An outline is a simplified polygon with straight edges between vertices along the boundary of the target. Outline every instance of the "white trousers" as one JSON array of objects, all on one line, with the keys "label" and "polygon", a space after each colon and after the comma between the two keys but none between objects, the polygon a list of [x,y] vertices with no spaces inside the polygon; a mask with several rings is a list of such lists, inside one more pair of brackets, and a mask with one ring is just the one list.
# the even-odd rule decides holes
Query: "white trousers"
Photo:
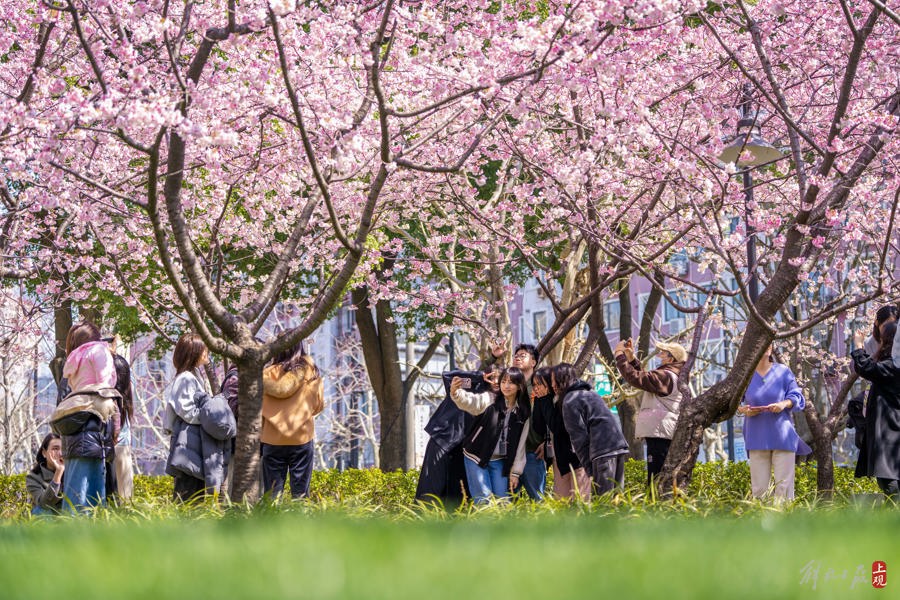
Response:
[{"label": "white trousers", "polygon": [[771,484],[772,473],[774,470],[774,489],[773,496],[779,499],[790,500],[794,498],[795,458],[795,452],[780,450],[748,450],[751,479],[751,488],[753,497],[761,498],[767,495]]},{"label": "white trousers", "polygon": [[134,472],[131,446],[123,445],[116,447],[114,462],[117,484],[117,491],[120,497],[127,500],[131,499],[133,494],[133,484]]}]

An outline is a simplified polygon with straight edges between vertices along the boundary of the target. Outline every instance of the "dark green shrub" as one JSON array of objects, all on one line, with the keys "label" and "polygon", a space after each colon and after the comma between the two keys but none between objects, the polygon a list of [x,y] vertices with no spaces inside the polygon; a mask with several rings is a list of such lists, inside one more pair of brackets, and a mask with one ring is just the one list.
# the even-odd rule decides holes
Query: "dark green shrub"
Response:
[{"label": "dark green shrub", "polygon": [[418,478],[418,471],[403,472],[399,470],[392,472],[385,472],[375,469],[350,469],[342,472],[333,469],[324,471],[315,471],[312,476],[310,488],[310,498],[319,501],[356,502],[376,505],[386,509],[392,509],[412,505]]}]

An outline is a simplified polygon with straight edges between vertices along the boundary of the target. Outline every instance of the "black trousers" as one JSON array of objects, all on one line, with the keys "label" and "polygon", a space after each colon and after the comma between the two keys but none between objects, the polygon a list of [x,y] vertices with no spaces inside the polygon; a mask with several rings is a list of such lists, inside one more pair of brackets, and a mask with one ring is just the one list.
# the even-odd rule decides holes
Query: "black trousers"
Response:
[{"label": "black trousers", "polygon": [[879,487],[887,497],[895,501],[900,501],[900,481],[892,479],[881,478],[879,476],[876,480]]},{"label": "black trousers", "polygon": [[436,497],[443,500],[462,500],[466,482],[465,469],[461,447],[457,447],[448,451],[436,442],[428,440],[415,496],[417,500],[425,501],[432,500]]},{"label": "black trousers", "polygon": [[180,473],[180,474],[173,476],[174,482],[174,491],[173,496],[176,501],[185,502],[201,498],[205,495],[205,482],[202,480],[189,475]]},{"label": "black trousers", "polygon": [[292,499],[308,496],[314,456],[314,444],[312,440],[306,444],[283,446],[261,443],[263,484],[265,493],[270,493],[273,498],[280,496],[283,491],[286,477],[289,473]]},{"label": "black trousers", "polygon": [[599,457],[592,460],[591,467],[591,474],[593,481],[593,490],[595,494],[600,495],[611,491],[617,487],[621,491],[624,487],[624,469],[627,453],[608,457]]},{"label": "black trousers", "polygon": [[650,486],[655,478],[661,472],[671,444],[671,440],[663,438],[645,438],[647,454],[647,485]]}]

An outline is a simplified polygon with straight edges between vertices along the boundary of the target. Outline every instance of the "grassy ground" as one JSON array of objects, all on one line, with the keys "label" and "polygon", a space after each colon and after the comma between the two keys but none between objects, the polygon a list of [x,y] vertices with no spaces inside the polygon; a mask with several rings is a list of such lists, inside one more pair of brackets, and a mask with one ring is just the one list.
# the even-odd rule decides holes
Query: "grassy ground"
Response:
[{"label": "grassy ground", "polygon": [[[609,512],[602,509],[579,515],[572,509],[490,509],[461,516],[410,513],[402,517],[368,516],[364,513],[301,506],[285,511],[262,508],[232,512],[219,519],[200,509],[188,518],[171,515],[147,519],[139,510],[129,513],[108,511],[92,520],[67,519],[0,526],[0,597],[7,598],[363,598],[656,598],[670,600],[681,598],[845,598],[891,596],[900,563],[900,511],[846,506],[839,510],[793,510],[782,513],[761,508],[740,515]],[[872,561],[884,560],[888,567],[888,589],[876,591],[871,585]]]}]

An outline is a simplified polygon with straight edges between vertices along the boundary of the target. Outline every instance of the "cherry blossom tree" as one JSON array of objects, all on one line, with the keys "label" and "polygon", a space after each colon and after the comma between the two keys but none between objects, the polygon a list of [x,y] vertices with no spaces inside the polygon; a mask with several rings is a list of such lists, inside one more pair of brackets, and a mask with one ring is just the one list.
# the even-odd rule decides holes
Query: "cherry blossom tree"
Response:
[{"label": "cherry blossom tree", "polygon": [[[357,278],[379,266],[383,252],[374,228],[392,225],[399,205],[413,211],[428,181],[460,170],[506,116],[536,102],[542,80],[594,65],[588,60],[620,23],[654,23],[668,16],[667,2],[514,3],[448,2],[336,2],[326,7],[289,2],[91,2],[0,3],[0,14],[9,22],[0,49],[6,58],[0,128],[7,179],[27,183],[19,196],[22,210],[47,216],[27,224],[36,232],[64,221],[69,253],[46,252],[36,259],[84,274],[81,282],[64,291],[58,278],[42,284],[35,293],[83,301],[89,287],[107,289],[148,317],[148,303],[171,307],[217,353],[239,366],[241,399],[235,489],[239,499],[255,491],[262,365],[276,352],[308,337]],[[274,305],[290,297],[307,313],[301,324],[262,344],[253,338]],[[27,243],[11,243],[17,262],[27,261]]]},{"label": "cherry blossom tree", "polygon": [[[690,193],[685,206],[700,224],[710,267],[731,272],[750,315],[729,375],[684,406],[660,486],[668,490],[688,480],[705,427],[734,414],[759,358],[773,340],[790,338],[892,290],[889,280],[894,256],[888,257],[897,200],[896,190],[885,185],[885,167],[896,155],[897,139],[894,135],[900,103],[900,91],[888,65],[896,64],[895,48],[888,42],[896,36],[898,17],[878,2],[805,3],[789,2],[749,4],[742,1],[700,13],[686,28],[684,51],[698,56],[698,60],[683,60],[684,86],[675,89],[663,105],[685,107],[683,114],[707,115],[707,126],[694,128],[687,119],[678,119],[675,125],[658,122],[653,127],[671,144],[673,156],[684,156],[683,169],[689,184],[716,196],[715,211],[704,212]],[[714,121],[728,103],[744,96],[747,83],[752,97],[766,111],[751,113],[764,136],[785,146],[785,157],[758,168],[751,200],[744,206],[747,191],[708,157],[717,155],[722,137],[735,127],[736,113],[718,126]],[[817,287],[834,285],[834,277],[847,275],[847,283],[831,301],[817,303],[800,319],[788,308],[811,290],[797,290],[804,282]],[[862,239],[881,251],[870,269],[849,274],[846,269],[851,244]],[[747,269],[742,244],[750,234],[769,241],[758,261]],[[746,216],[751,228],[726,229],[720,217]],[[764,288],[755,303],[748,289],[754,277],[761,277]],[[703,138],[711,144],[705,157],[700,149]]]}]

